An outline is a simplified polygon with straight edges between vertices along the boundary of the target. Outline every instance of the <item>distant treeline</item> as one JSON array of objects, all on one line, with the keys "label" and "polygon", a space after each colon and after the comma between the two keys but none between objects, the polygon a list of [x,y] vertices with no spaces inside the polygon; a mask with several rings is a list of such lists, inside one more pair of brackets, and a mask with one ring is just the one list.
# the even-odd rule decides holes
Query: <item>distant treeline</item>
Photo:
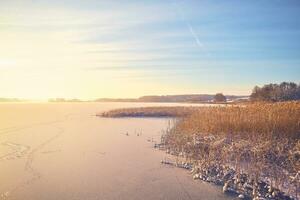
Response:
[{"label": "distant treeline", "polygon": [[250,97],[251,100],[256,101],[282,101],[299,100],[300,98],[300,84],[296,85],[298,84],[291,82],[283,82],[279,84],[267,84],[262,87],[255,86]]},{"label": "distant treeline", "polygon": [[213,100],[214,96],[215,95],[201,94],[189,94],[185,95],[163,95],[159,96],[157,95],[147,96],[143,96],[139,98],[138,97],[138,101],[143,102],[191,102],[208,101]]},{"label": "distant treeline", "polygon": [[0,98],[0,102],[17,102],[26,101],[21,99],[16,98]]},{"label": "distant treeline", "polygon": [[72,99],[58,98],[52,98],[47,100],[49,101],[47,102],[83,102],[83,100],[77,99]]},{"label": "distant treeline", "polygon": [[[213,102],[215,99],[215,95],[209,94],[187,94],[185,95],[160,95],[144,96],[134,99],[116,99],[104,98],[95,100],[95,101],[102,102],[150,102],[203,102],[201,103],[209,102]],[[245,96],[225,95],[227,96],[223,96],[228,100],[235,100],[246,97],[248,96]]]}]

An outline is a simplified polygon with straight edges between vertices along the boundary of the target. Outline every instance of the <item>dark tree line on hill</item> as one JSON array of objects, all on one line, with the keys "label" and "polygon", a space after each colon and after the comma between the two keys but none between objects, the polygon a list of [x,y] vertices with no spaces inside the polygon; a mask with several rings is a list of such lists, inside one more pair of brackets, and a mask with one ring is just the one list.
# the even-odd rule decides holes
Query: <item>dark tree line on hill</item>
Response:
[{"label": "dark tree line on hill", "polygon": [[214,97],[214,101],[217,102],[226,102],[226,97],[221,93],[217,93]]},{"label": "dark tree line on hill", "polygon": [[291,82],[283,82],[279,84],[267,84],[262,87],[255,86],[250,97],[251,100],[258,101],[283,101],[296,100],[300,100],[300,84],[296,85],[298,84]]}]

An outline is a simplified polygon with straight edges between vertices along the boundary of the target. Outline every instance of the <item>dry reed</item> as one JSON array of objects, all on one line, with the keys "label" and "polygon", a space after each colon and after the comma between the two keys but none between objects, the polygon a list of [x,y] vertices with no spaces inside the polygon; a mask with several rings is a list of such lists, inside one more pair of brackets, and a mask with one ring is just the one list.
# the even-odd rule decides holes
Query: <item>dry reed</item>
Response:
[{"label": "dry reed", "polygon": [[300,184],[300,102],[283,102],[281,103],[256,103],[243,106],[205,107],[196,110],[190,115],[176,121],[173,127],[167,130],[163,137],[163,141],[168,149],[178,154],[184,152],[187,157],[196,161],[208,164],[234,166],[236,170],[242,170],[246,172],[257,179],[261,178],[268,179],[273,187],[280,188],[290,184],[296,194]]}]

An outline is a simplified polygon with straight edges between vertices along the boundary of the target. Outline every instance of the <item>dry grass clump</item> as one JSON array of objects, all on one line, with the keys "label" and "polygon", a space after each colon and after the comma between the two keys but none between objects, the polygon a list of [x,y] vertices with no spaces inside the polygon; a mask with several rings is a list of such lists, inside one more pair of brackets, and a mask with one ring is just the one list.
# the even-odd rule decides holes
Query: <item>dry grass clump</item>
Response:
[{"label": "dry grass clump", "polygon": [[281,103],[256,103],[243,106],[209,107],[203,107],[196,110],[190,115],[176,121],[172,127],[165,134],[162,139],[168,149],[178,154],[184,153],[186,157],[206,165],[233,166],[237,171],[241,170],[245,171],[251,176],[257,179],[263,178],[269,180],[272,186],[278,188],[285,190],[284,187],[298,191],[300,183],[300,102],[283,102]]},{"label": "dry grass clump", "polygon": [[188,115],[191,114],[192,110],[194,110],[194,107],[181,107],[177,106],[179,107],[147,107],[131,108],[117,109],[102,113],[101,113],[96,116],[109,117],[183,117]]},{"label": "dry grass clump", "polygon": [[286,138],[291,138],[295,139],[300,137],[300,102],[289,102],[285,103],[256,103],[245,106],[207,107],[202,107],[194,111],[192,115],[183,119],[176,125],[176,129],[182,131],[186,134],[205,134],[205,133],[217,135],[225,135],[233,137],[239,137],[245,139],[261,137],[269,139]]}]

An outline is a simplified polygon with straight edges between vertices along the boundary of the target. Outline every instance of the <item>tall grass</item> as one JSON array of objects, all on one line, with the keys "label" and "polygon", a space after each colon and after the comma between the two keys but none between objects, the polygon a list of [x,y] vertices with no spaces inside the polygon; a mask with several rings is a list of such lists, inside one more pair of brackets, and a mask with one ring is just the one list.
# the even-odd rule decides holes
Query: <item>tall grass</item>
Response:
[{"label": "tall grass", "polygon": [[188,115],[191,114],[194,109],[193,107],[175,106],[177,107],[148,107],[128,108],[124,108],[111,110],[107,112],[97,114],[97,116],[108,117],[183,117]]},{"label": "tall grass", "polygon": [[187,117],[182,119],[176,126],[176,130],[181,131],[185,134],[205,134],[224,135],[248,139],[251,138],[280,139],[280,138],[299,139],[300,135],[300,102],[288,102],[286,103],[260,103],[250,104],[246,106],[207,107],[202,107],[196,110],[190,115]]},{"label": "tall grass", "polygon": [[176,121],[163,137],[163,141],[170,150],[179,154],[184,152],[187,157],[206,164],[233,166],[238,170],[243,170],[257,179],[264,177],[271,181],[271,184],[278,188],[288,185],[295,185],[296,190],[299,188],[300,178],[300,102],[283,102],[281,103],[258,103],[241,106],[211,107],[203,107],[194,111],[189,115]]}]

